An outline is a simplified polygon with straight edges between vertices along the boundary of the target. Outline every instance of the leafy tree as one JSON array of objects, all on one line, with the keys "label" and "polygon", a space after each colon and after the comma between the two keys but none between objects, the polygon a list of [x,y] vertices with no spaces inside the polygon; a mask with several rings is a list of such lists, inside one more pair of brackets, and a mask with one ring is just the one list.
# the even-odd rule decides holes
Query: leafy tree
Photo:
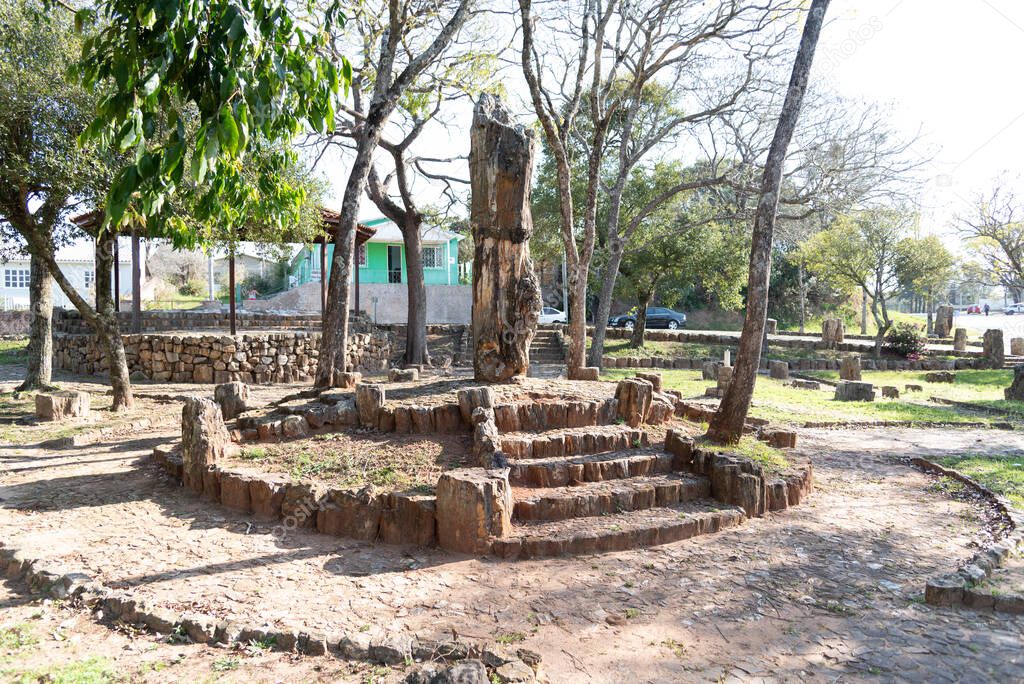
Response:
[{"label": "leafy tree", "polygon": [[95,101],[89,91],[66,81],[64,73],[80,49],[68,13],[56,12],[48,22],[44,17],[42,2],[31,0],[0,0],[0,107],[0,230],[4,243],[16,251],[26,250],[30,256],[30,307],[32,313],[27,374],[19,389],[38,389],[50,386],[52,355],[52,290],[54,278],[46,262],[52,262],[55,247],[74,236],[65,219],[93,197],[94,193],[104,185],[106,165],[94,146],[76,147],[75,139],[88,123]]},{"label": "leafy tree", "polygon": [[970,211],[957,218],[957,226],[969,249],[975,253],[986,266],[987,273],[981,282],[1001,285],[1010,292],[1015,301],[1020,301],[1024,286],[1024,209],[1014,190],[1005,179],[994,183],[991,190],[976,197]]},{"label": "leafy tree", "polygon": [[927,331],[931,332],[933,323],[932,310],[936,296],[942,301],[948,301],[949,286],[955,274],[956,260],[952,253],[946,248],[938,237],[931,235],[914,241],[911,254],[906,255],[907,261],[898,267],[902,287],[907,292],[924,298],[927,303]]}]

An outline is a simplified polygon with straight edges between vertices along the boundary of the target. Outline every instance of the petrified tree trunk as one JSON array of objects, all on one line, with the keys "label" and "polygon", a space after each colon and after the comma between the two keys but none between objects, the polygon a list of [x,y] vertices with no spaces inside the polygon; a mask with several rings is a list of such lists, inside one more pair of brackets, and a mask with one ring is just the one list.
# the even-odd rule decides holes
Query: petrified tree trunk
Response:
[{"label": "petrified tree trunk", "polygon": [[474,241],[472,330],[474,346],[474,372],[476,381],[504,381],[526,374],[529,368],[529,348],[535,333],[541,304],[539,287],[530,257],[529,240],[533,231],[530,196],[535,144],[532,132],[513,122],[511,115],[496,96],[484,93],[476,104],[471,135],[470,167],[471,183],[471,223]]},{"label": "petrified tree trunk", "polygon": [[942,338],[948,337],[953,329],[953,322],[954,308],[949,305],[939,305],[934,326],[934,331],[937,337]]}]

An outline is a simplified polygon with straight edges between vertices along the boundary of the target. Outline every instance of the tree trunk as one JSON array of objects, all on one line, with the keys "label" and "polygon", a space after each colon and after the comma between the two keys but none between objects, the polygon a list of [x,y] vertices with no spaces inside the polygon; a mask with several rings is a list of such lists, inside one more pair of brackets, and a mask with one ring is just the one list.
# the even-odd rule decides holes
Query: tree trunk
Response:
[{"label": "tree trunk", "polygon": [[767,313],[772,244],[777,213],[783,166],[787,149],[798,119],[822,23],[830,0],[814,0],[807,16],[781,115],[771,145],[762,178],[761,193],[755,215],[748,275],[747,308],[733,376],[709,427],[708,436],[713,442],[735,444],[740,440],[752,396],[758,368]]},{"label": "tree trunk", "polygon": [[[638,311],[630,341],[630,346],[636,348],[644,347],[644,338],[646,329],[647,317],[646,312],[653,298],[653,291],[648,291],[638,298]],[[595,331],[597,327],[595,324]]]},{"label": "tree trunk", "polygon": [[[614,293],[615,280],[623,257],[622,247],[610,249],[610,257],[603,273],[599,306],[594,323],[594,330],[590,353],[590,365],[600,367],[602,362],[604,344],[606,337],[607,325]],[[640,345],[635,345],[631,342],[632,346],[642,346],[642,338]],[[642,313],[646,314],[646,307]],[[636,334],[634,328],[634,340]]]},{"label": "tree trunk", "polygon": [[330,387],[336,374],[346,371],[346,349],[349,320],[349,308],[350,278],[352,273],[357,221],[361,199],[367,183],[373,152],[379,143],[384,117],[381,113],[374,116],[373,110],[365,122],[362,136],[358,138],[355,155],[343,198],[340,216],[334,234],[335,249],[333,253],[328,291],[328,303],[324,318],[315,382],[316,387]]},{"label": "tree trunk", "polygon": [[137,334],[141,333],[142,327],[141,302],[141,243],[138,233],[133,231],[131,240],[132,276],[132,331]]},{"label": "tree trunk", "polygon": [[804,262],[801,260],[798,266],[798,281],[799,303],[799,331],[801,334],[805,333],[806,317],[807,286],[805,279],[805,271]]},{"label": "tree trunk", "polygon": [[586,349],[586,313],[587,279],[585,275],[581,277],[582,266],[578,262],[569,265],[569,282],[568,333],[569,339],[566,362],[568,373],[571,378],[575,370],[585,365]]},{"label": "tree trunk", "polygon": [[867,335],[867,305],[868,295],[867,290],[862,290],[862,300],[860,330],[860,335]]},{"label": "tree trunk", "polygon": [[30,261],[30,282],[29,286],[31,321],[28,348],[28,364],[24,380],[17,388],[18,392],[51,388],[52,370],[52,317],[53,303],[52,290],[53,280],[42,260],[33,254]]},{"label": "tree trunk", "polygon": [[535,144],[532,132],[514,123],[511,115],[495,95],[481,94],[475,108],[470,138],[471,222],[474,241],[472,328],[473,332],[475,380],[487,382],[504,381],[528,373],[530,344],[535,334],[541,305],[540,290],[530,257],[529,240],[533,231],[530,197]]},{"label": "tree trunk", "polygon": [[134,402],[130,382],[130,375],[112,294],[112,268],[116,267],[113,248],[116,238],[110,231],[104,231],[97,241],[95,284],[97,293],[96,332],[107,351],[110,379],[113,392],[113,410],[117,411],[131,408]]},{"label": "tree trunk", "polygon": [[421,220],[417,215],[407,214],[407,223],[402,228],[407,274],[408,301],[406,347],[404,360],[406,364],[430,364],[426,335],[426,292],[423,265],[421,227]]}]

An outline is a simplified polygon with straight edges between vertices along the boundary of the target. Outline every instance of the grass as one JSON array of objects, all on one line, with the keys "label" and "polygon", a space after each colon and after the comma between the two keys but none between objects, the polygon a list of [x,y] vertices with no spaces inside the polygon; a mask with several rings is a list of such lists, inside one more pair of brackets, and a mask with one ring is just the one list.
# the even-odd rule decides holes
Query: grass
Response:
[{"label": "grass", "polygon": [[18,340],[0,340],[0,365],[23,365],[27,363],[27,340],[22,339]]},{"label": "grass", "polygon": [[[929,395],[928,389],[937,386],[930,382],[922,393],[905,394],[899,399],[878,399],[873,402],[837,402],[828,387],[821,391],[797,389],[771,378],[758,376],[750,413],[754,417],[763,418],[777,424],[800,424],[808,422],[855,422],[894,421],[924,423],[945,423],[986,422],[986,416],[952,406],[925,403]],[[661,370],[664,388],[678,390],[684,398],[702,398],[707,387],[713,386],[713,381],[702,380],[700,371],[688,370]],[[975,391],[985,396],[995,396],[998,385],[1005,380],[1009,384],[1009,371],[962,371],[979,375],[965,377],[963,385],[981,387]],[[904,383],[921,384],[924,373],[865,373],[865,379],[876,384],[896,384],[901,388]],[[636,369],[607,369],[602,379],[616,380],[635,375]],[[1024,415],[1024,406],[1019,402],[994,401],[978,403],[996,403],[1011,404]],[[1004,377],[984,374],[1005,373]]]},{"label": "grass", "polygon": [[1,628],[0,629],[0,650],[7,651],[16,651],[37,644],[39,640],[32,630],[30,625],[23,623],[19,623]]},{"label": "grass", "polygon": [[[719,345],[683,342],[647,340],[642,348],[631,347],[627,339],[615,339],[605,341],[604,356],[616,358],[624,357],[697,358],[722,359],[726,350],[730,350],[734,358],[737,350],[737,345]],[[830,350],[820,350],[793,348],[776,345],[771,347],[769,356],[774,359],[796,360],[801,359],[838,358],[837,352]],[[590,346],[590,339],[588,338],[588,350]]]},{"label": "grass", "polygon": [[697,445],[703,448],[747,458],[761,465],[767,473],[778,473],[788,468],[791,464],[785,456],[783,451],[775,448],[764,442],[749,436],[744,436],[738,445],[727,447],[711,443],[702,437],[697,439]]},{"label": "grass", "polygon": [[413,436],[379,435],[356,437],[343,433],[331,433],[300,441],[247,447],[242,450],[239,459],[248,464],[258,464],[269,471],[286,473],[294,480],[322,480],[341,487],[357,488],[369,485],[381,488],[431,493],[441,471],[469,463],[468,438],[455,437],[442,441]]},{"label": "grass", "polygon": [[1010,500],[1018,509],[1024,509],[1024,455],[990,455],[986,456],[970,454],[937,458],[938,462],[947,467],[952,468],[970,477]]},{"label": "grass", "polygon": [[48,684],[109,684],[126,680],[123,676],[119,675],[113,662],[106,658],[98,657],[92,657],[62,665],[57,665],[41,670],[2,673],[8,676],[6,681],[18,684],[37,684],[41,682]]}]

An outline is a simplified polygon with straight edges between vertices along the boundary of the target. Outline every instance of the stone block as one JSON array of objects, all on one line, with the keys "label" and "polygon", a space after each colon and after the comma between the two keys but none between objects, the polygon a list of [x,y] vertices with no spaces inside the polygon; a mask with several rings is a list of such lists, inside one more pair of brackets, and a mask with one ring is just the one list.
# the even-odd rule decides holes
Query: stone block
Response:
[{"label": "stone block", "polygon": [[949,305],[938,305],[934,326],[934,331],[937,337],[942,338],[949,337],[953,329],[953,323],[954,307]]},{"label": "stone block", "polygon": [[647,381],[635,378],[628,378],[619,381],[616,391],[618,417],[622,418],[630,427],[637,427],[645,421],[653,399],[653,386]]},{"label": "stone block", "polygon": [[459,408],[462,420],[467,425],[472,424],[472,416],[475,409],[480,407],[487,408],[494,408],[494,396],[490,387],[477,387],[475,388],[460,389],[457,393]]},{"label": "stone block", "polygon": [[645,380],[651,384],[655,393],[659,393],[662,392],[663,380],[661,373],[649,372],[637,372],[636,377],[640,379]]},{"label": "stone block", "polygon": [[287,482],[282,479],[273,478],[266,476],[262,476],[253,479],[249,486],[250,505],[253,514],[256,518],[264,520],[275,520],[281,518],[281,509]]},{"label": "stone block", "polygon": [[229,471],[222,471],[220,479],[220,498],[221,504],[233,510],[249,514],[252,510],[250,488],[253,477],[240,473]]},{"label": "stone block", "polygon": [[838,401],[874,401],[873,383],[843,380],[837,384],[834,398]]},{"label": "stone block", "polygon": [[967,330],[964,328],[956,328],[954,332],[953,343],[954,352],[965,352],[967,347]]},{"label": "stone block", "polygon": [[219,406],[211,400],[194,397],[188,397],[182,409],[182,447],[183,481],[185,485],[198,492],[203,491],[204,473],[222,459],[232,446]]},{"label": "stone block", "polygon": [[42,421],[60,421],[88,417],[90,410],[90,396],[87,392],[73,391],[60,391],[58,392],[42,393],[35,395],[35,416]]},{"label": "stone block", "polygon": [[1004,399],[1009,400],[1024,401],[1024,366],[1015,366],[1013,379],[1010,387],[1004,389]]},{"label": "stone block", "polygon": [[704,362],[701,367],[702,371],[702,380],[717,380],[718,376],[718,369],[722,364],[719,362],[712,362]]},{"label": "stone block", "polygon": [[777,334],[778,330],[778,323],[777,319],[767,318],[765,324],[765,333],[768,335],[773,335]]},{"label": "stone block", "polygon": [[335,371],[332,386],[336,388],[347,389],[354,389],[362,380],[362,373],[353,371],[349,372]]},{"label": "stone block", "polygon": [[438,545],[445,549],[464,553],[477,554],[488,553],[493,540],[507,536],[511,531],[511,516],[513,507],[512,492],[508,480],[507,470],[486,470],[482,468],[468,468],[444,472],[438,480],[436,507]]},{"label": "stone block", "polygon": [[844,342],[845,330],[845,325],[842,319],[825,319],[822,323],[822,342],[829,348],[836,348],[837,345]]},{"label": "stone block", "polygon": [[881,386],[881,394],[883,398],[888,398],[897,399],[900,397],[900,393],[897,387],[893,386]]},{"label": "stone block", "polygon": [[904,388],[906,392],[919,392],[923,391],[923,386],[916,384],[905,384]]},{"label": "stone block", "polygon": [[797,439],[797,436],[795,431],[778,428],[766,428],[761,430],[760,438],[774,448],[795,448]]},{"label": "stone block", "polygon": [[1003,337],[1003,331],[1000,329],[989,329],[984,333],[983,340],[983,354],[990,368],[1002,368],[1005,358],[1005,353]]},{"label": "stone block", "polygon": [[925,381],[932,383],[953,383],[955,380],[955,373],[948,371],[938,371],[936,372],[930,372],[925,375]]},{"label": "stone block", "polygon": [[839,375],[842,380],[855,381],[860,381],[862,377],[861,374],[861,362],[858,356],[848,355],[841,358]]},{"label": "stone block", "polygon": [[377,413],[385,401],[385,392],[384,387],[378,384],[367,383],[363,382],[356,386],[355,399],[356,408],[358,412],[360,424],[364,427],[376,428],[378,423]]},{"label": "stone block", "polygon": [[1013,356],[1024,356],[1024,338],[1018,337],[1010,338],[1010,354]]},{"label": "stone block", "polygon": [[318,531],[324,534],[346,537],[367,541],[374,541],[378,535],[385,495],[377,491],[370,485],[359,490],[331,489],[318,501],[318,506],[316,526]]},{"label": "stone block", "polygon": [[768,365],[769,369],[769,377],[776,379],[785,380],[789,378],[789,366],[788,362],[779,360],[770,360]]},{"label": "stone block", "polygon": [[231,420],[235,418],[246,410],[249,397],[249,389],[247,385],[241,382],[229,382],[215,386],[214,400],[220,407],[224,420]]},{"label": "stone block", "polygon": [[570,370],[568,379],[580,381],[599,381],[600,368],[596,367],[581,367],[574,370]]},{"label": "stone block", "polygon": [[419,380],[419,371],[414,368],[401,369],[397,368],[392,368],[388,370],[388,380],[391,382],[411,382]]},{"label": "stone block", "polygon": [[732,366],[727,366],[723,365],[718,367],[717,372],[717,388],[723,392],[727,389],[733,377],[734,369]]},{"label": "stone block", "polygon": [[409,493],[391,493],[386,496],[380,519],[379,540],[384,543],[395,544],[414,544],[420,546],[429,546],[435,542],[435,520],[436,500],[435,496]]}]

